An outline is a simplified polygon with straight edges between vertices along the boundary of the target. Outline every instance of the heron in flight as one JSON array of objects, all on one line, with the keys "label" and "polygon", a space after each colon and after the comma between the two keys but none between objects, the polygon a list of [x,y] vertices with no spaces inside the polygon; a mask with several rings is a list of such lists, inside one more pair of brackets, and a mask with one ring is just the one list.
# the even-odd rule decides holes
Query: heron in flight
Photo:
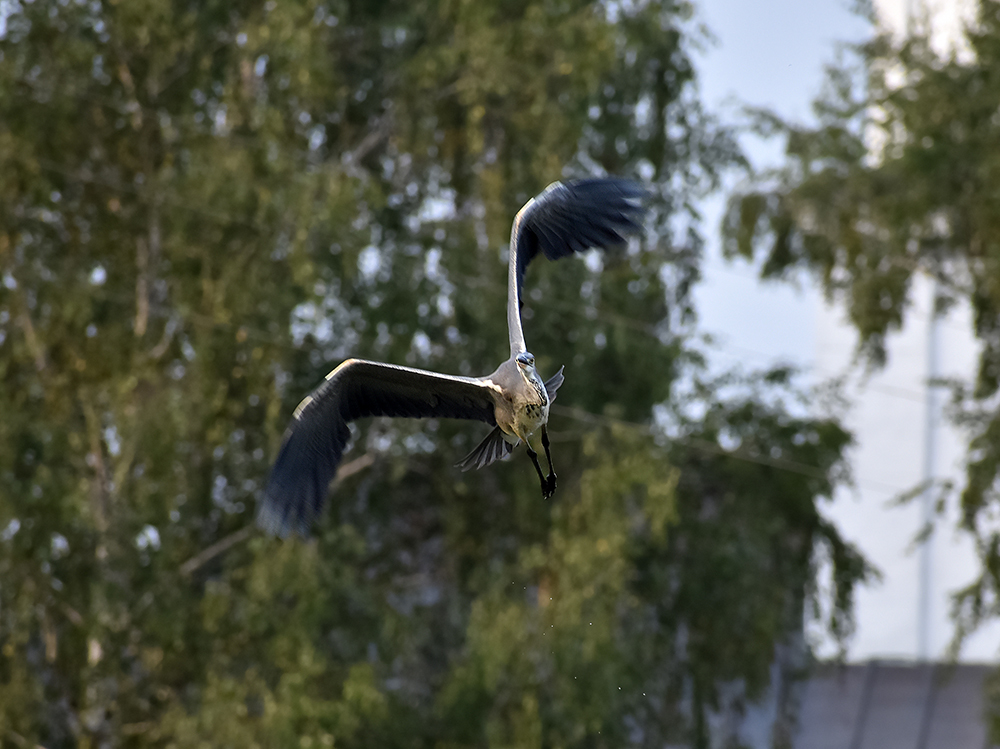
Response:
[{"label": "heron in flight", "polygon": [[[604,249],[622,244],[641,229],[643,188],[633,182],[612,177],[554,183],[520,209],[514,219],[510,239],[507,316],[511,357],[485,377],[458,376],[351,358],[329,373],[323,383],[297,406],[272,470],[258,514],[258,526],[283,537],[292,532],[307,535],[311,522],[319,513],[350,436],[349,422],[368,416],[457,418],[485,422],[494,428],[474,450],[456,465],[464,470],[483,467],[508,455],[522,441],[540,479],[542,495],[548,500],[557,489],[546,428],[550,405],[563,381],[563,368],[545,382],[536,371],[534,356],[526,349],[520,312],[523,278],[528,264],[541,252],[551,261],[592,248]],[[544,476],[528,437],[540,430],[548,471]]]}]

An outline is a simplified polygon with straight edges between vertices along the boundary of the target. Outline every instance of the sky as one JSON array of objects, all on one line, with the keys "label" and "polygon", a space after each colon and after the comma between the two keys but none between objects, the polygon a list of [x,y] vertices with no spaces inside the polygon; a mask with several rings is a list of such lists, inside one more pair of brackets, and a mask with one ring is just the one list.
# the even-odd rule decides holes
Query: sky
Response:
[{"label": "sky", "polygon": [[[851,457],[856,486],[845,490],[821,510],[883,571],[883,582],[862,590],[857,600],[858,629],[848,648],[848,659],[939,657],[943,656],[953,633],[948,614],[951,591],[971,581],[977,566],[969,542],[946,523],[936,532],[926,554],[930,564],[927,646],[922,652],[918,631],[921,552],[912,542],[923,521],[919,503],[902,508],[893,506],[892,497],[923,480],[926,423],[927,341],[928,284],[916,283],[913,319],[889,343],[890,366],[865,382],[851,362],[856,337],[837,306],[829,307],[805,276],[796,287],[785,283],[760,284],[746,261],[725,262],[720,255],[718,229],[724,200],[719,196],[703,205],[708,246],[703,282],[694,295],[702,328],[715,339],[714,364],[721,369],[734,366],[749,370],[779,363],[792,363],[803,369],[805,384],[818,384],[840,374],[850,374],[847,392],[854,404],[844,418],[858,440]],[[869,22],[851,12],[847,0],[759,0],[753,3],[734,0],[700,0],[697,13],[717,39],[698,59],[703,101],[732,122],[744,105],[769,107],[788,120],[811,121],[811,102],[824,81],[824,66],[836,60],[838,45],[861,40],[872,34]],[[976,354],[965,310],[957,309],[940,327],[940,358],[949,375],[968,375]],[[942,421],[936,431],[933,473],[961,478],[962,436]],[[1000,643],[999,624],[985,628],[968,642],[960,655],[964,661],[995,659]],[[780,145],[746,137],[742,143],[756,168],[780,165]],[[943,0],[930,0],[935,30],[953,36],[959,25],[955,17],[942,17],[955,6]],[[906,0],[876,0],[876,7],[889,27],[902,27]],[[820,655],[834,655],[834,643],[818,640]]]},{"label": "sky", "polygon": [[[845,0],[760,0],[754,3],[737,0],[700,0],[697,12],[717,40],[701,55],[698,67],[703,98],[707,105],[731,121],[739,117],[742,106],[770,107],[784,117],[806,122],[811,119],[811,102],[822,84],[824,67],[835,59],[837,44],[864,39],[871,29],[867,21],[848,11]],[[812,364],[814,356],[815,295],[804,278],[800,290],[784,283],[759,284],[751,267],[743,262],[728,263],[721,259],[717,234],[724,204],[720,195],[704,206],[709,245],[704,281],[696,295],[702,327],[716,336],[721,359],[746,362],[747,366],[771,364],[778,360],[803,365]],[[745,137],[742,142],[756,169],[780,164],[780,143]]]}]

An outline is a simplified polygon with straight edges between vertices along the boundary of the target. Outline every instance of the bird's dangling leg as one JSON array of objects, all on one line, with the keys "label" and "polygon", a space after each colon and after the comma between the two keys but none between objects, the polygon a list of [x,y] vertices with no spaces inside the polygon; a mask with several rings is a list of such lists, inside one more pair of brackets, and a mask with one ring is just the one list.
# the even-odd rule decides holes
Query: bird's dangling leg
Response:
[{"label": "bird's dangling leg", "polygon": [[531,459],[539,478],[542,492],[544,499],[549,499],[552,495],[548,488],[548,483],[541,470],[538,460],[537,452],[533,449],[529,443],[525,441],[526,450]]},{"label": "bird's dangling leg", "polygon": [[541,426],[542,442],[548,464],[548,475],[543,482],[543,493],[547,499],[554,495],[556,488],[556,483],[557,477],[554,471],[551,456],[549,439],[547,434],[546,425]]}]

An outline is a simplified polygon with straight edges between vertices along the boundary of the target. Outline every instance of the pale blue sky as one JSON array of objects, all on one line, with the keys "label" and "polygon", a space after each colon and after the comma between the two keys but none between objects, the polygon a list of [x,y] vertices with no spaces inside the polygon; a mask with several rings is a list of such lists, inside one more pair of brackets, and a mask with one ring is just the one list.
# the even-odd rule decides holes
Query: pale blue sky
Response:
[{"label": "pale blue sky", "polygon": [[[760,0],[756,3],[739,0],[700,0],[696,12],[716,38],[716,42],[697,58],[702,96],[707,105],[731,121],[737,118],[742,105],[770,107],[786,118],[809,120],[811,102],[823,83],[823,67],[834,60],[838,43],[860,40],[871,32],[868,23],[848,10],[846,0]],[[781,361],[807,366],[814,360],[814,327],[817,292],[806,283],[799,291],[783,283],[758,284],[751,268],[742,262],[726,263],[719,258],[718,227],[723,203],[722,195],[705,203],[706,232],[709,247],[704,268],[705,280],[695,293],[702,329],[718,338],[718,365],[724,368],[739,360],[749,369]],[[780,144],[744,137],[744,147],[756,167],[774,165],[780,160]]]}]

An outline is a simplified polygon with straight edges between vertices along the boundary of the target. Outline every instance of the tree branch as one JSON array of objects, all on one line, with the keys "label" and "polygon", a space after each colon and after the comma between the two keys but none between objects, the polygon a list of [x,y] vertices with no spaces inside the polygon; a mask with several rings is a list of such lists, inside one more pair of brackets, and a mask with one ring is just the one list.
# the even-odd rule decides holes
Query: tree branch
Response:
[{"label": "tree branch", "polygon": [[247,525],[208,547],[182,564],[179,569],[183,576],[188,577],[195,571],[206,564],[217,556],[223,553],[233,546],[249,538],[254,530],[254,525]]},{"label": "tree branch", "polygon": [[[247,525],[216,542],[182,564],[179,569],[180,573],[185,577],[189,577],[197,570],[213,559],[237,544],[249,539],[254,530],[254,525]],[[369,452],[343,465],[338,469],[334,482],[334,484],[372,465],[375,459],[374,455]]]}]

